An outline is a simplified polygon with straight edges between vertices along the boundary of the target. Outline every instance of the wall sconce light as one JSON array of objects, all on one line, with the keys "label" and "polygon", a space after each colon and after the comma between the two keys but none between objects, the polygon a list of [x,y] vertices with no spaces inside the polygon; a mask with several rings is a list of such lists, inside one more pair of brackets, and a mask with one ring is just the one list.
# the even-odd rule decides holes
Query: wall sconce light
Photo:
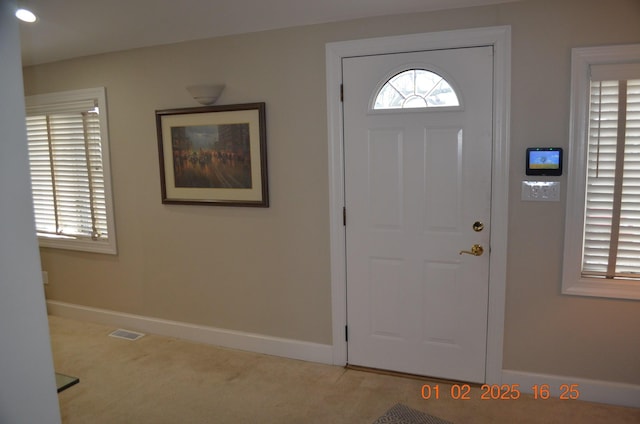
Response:
[{"label": "wall sconce light", "polygon": [[31,23],[33,23],[37,21],[37,16],[31,11],[27,9],[23,8],[20,8],[15,11],[15,16],[20,20],[24,22]]},{"label": "wall sconce light", "polygon": [[187,90],[195,100],[204,105],[210,105],[216,102],[219,97],[225,86],[224,84],[200,84],[186,87]]}]

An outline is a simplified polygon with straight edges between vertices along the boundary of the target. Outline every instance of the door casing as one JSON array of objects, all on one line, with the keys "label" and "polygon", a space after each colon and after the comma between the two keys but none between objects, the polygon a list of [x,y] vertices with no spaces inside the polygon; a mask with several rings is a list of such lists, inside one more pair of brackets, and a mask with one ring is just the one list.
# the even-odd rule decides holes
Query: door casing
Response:
[{"label": "door casing", "polygon": [[505,309],[508,212],[509,166],[510,75],[511,51],[511,26],[495,27],[428,33],[330,43],[326,45],[327,98],[330,212],[330,242],[332,309],[333,363],[344,366],[347,362],[346,323],[347,319],[345,229],[343,221],[344,193],[343,119],[341,97],[342,69],[342,59],[348,57],[439,49],[481,46],[494,46],[493,109],[493,155],[491,209],[491,250],[489,284],[486,376],[486,384],[500,384],[502,377],[502,359]]}]

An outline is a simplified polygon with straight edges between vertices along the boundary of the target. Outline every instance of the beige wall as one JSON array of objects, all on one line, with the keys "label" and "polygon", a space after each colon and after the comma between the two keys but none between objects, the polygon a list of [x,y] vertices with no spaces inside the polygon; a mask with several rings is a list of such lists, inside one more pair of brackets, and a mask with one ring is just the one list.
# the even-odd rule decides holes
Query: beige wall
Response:
[{"label": "beige wall", "polygon": [[[512,25],[512,93],[510,214],[504,368],[509,369],[640,384],[640,306],[637,302],[563,296],[559,295],[565,202],[547,203],[520,202],[520,182],[524,177],[524,148],[537,145],[568,146],[570,47],[640,42],[640,2],[628,0],[527,0],[512,4],[371,19],[243,35],[110,54],[27,68],[24,74],[27,94],[100,86],[107,88],[112,156],[112,166],[119,254],[111,256],[42,249],[43,268],[49,272],[48,299],[179,321],[327,344],[331,343],[331,324],[328,203],[328,178],[324,52],[326,42],[391,35],[499,25]],[[161,205],[154,110],[196,106],[183,87],[202,81],[227,83],[219,104],[266,101],[271,208],[265,209]]]}]

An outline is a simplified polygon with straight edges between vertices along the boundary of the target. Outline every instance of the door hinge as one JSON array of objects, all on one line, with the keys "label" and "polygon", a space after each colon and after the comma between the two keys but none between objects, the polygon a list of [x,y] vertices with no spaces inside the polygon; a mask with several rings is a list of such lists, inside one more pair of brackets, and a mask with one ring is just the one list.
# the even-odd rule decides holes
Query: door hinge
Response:
[{"label": "door hinge", "polygon": [[345,325],[345,341],[348,342],[348,327],[349,326]]},{"label": "door hinge", "polygon": [[346,226],[346,207],[343,207],[343,226]]},{"label": "door hinge", "polygon": [[340,87],[340,101],[343,102],[344,100],[344,91],[343,84],[341,84]]}]

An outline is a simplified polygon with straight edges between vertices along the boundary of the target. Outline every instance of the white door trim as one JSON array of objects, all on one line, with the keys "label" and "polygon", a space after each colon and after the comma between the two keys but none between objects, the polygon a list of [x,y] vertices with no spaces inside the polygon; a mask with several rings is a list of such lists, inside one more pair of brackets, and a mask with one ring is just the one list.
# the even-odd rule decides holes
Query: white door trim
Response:
[{"label": "white door trim", "polygon": [[344,190],[342,104],[340,100],[340,87],[342,80],[342,59],[346,57],[437,49],[493,45],[494,49],[494,124],[491,227],[491,250],[489,282],[486,384],[500,384],[502,377],[502,359],[505,305],[508,214],[510,90],[511,52],[511,26],[496,27],[429,33],[330,43],[326,47],[327,98],[330,213],[330,253],[331,257],[333,364],[344,366],[347,362],[347,344],[345,338],[345,325],[347,321],[346,296],[346,270],[345,231],[343,224]]}]

